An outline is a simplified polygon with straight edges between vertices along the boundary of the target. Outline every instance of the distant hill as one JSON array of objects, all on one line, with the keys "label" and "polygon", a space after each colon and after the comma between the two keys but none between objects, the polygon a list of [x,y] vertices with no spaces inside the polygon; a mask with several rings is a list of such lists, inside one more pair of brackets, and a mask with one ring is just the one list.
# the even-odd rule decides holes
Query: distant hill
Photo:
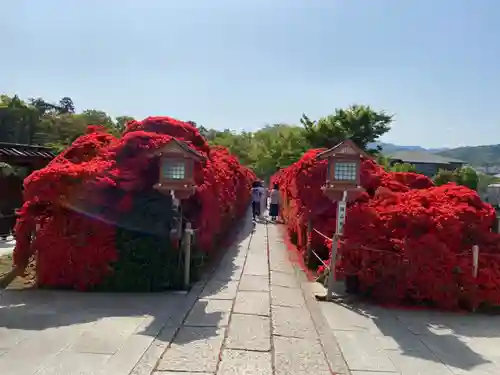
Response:
[{"label": "distant hill", "polygon": [[372,147],[381,146],[384,154],[390,154],[402,151],[420,151],[434,153],[445,157],[462,160],[473,166],[479,167],[492,166],[496,166],[500,167],[500,144],[494,145],[472,146],[468,146],[456,148],[441,148],[427,149],[420,146],[407,146],[381,142],[376,142],[368,146]]},{"label": "distant hill", "polygon": [[371,144],[369,144],[369,147],[373,147],[380,146],[382,147],[382,152],[385,154],[389,154],[401,151],[422,151],[431,152],[433,153],[443,151],[448,149],[445,148],[427,149],[420,146],[410,146],[398,145],[390,143],[379,142],[375,142]]},{"label": "distant hill", "polygon": [[465,161],[471,165],[479,167],[488,166],[500,166],[500,144],[495,145],[468,146],[444,150],[437,153],[443,156],[459,159]]}]

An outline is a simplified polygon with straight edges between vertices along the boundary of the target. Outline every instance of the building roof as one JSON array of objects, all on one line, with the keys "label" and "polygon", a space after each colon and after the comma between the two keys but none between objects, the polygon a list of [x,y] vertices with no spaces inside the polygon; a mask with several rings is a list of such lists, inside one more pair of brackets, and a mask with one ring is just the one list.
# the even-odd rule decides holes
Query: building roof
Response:
[{"label": "building roof", "polygon": [[464,161],[456,159],[444,157],[440,155],[435,154],[428,152],[407,150],[403,151],[395,152],[388,156],[389,159],[394,160],[400,160],[407,163],[417,163],[440,164],[451,164],[455,163],[460,164],[467,164]]},{"label": "building roof", "polygon": [[46,147],[21,144],[8,143],[0,142],[0,156],[13,157],[32,157],[50,159],[54,158],[55,154],[51,150],[51,149]]}]

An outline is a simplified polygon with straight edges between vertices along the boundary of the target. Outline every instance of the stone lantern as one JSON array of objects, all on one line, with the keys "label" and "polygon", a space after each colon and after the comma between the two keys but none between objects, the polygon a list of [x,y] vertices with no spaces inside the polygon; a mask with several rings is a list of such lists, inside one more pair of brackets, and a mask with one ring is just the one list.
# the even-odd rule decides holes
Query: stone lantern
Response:
[{"label": "stone lantern", "polygon": [[188,199],[195,192],[194,169],[195,163],[203,163],[206,159],[204,156],[183,142],[173,138],[169,142],[153,154],[160,157],[159,166],[159,178],[158,183],[154,185],[154,188],[166,194],[172,194],[173,197],[178,200]]}]

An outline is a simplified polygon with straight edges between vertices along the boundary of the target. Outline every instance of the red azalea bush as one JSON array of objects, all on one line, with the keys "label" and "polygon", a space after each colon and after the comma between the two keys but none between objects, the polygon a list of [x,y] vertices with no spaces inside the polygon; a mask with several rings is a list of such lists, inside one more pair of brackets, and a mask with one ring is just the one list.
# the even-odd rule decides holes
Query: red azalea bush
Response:
[{"label": "red azalea bush", "polygon": [[[213,249],[217,239],[233,221],[244,213],[247,206],[251,184],[256,177],[223,147],[210,147],[193,125],[167,117],[149,117],[142,121],[130,121],[121,138],[116,138],[98,126],[91,126],[86,134],[77,139],[71,146],[59,155],[46,167],[33,173],[25,179],[24,203],[16,227],[17,244],[14,253],[14,263],[20,267],[25,267],[33,255],[37,254],[37,281],[39,285],[85,289],[98,285],[113,272],[113,264],[123,255],[121,247],[130,247],[126,254],[132,254],[138,247],[137,240],[124,242],[123,235],[117,235],[123,228],[148,235],[152,233],[151,226],[163,219],[154,216],[152,224],[146,224],[144,220],[156,215],[162,215],[166,226],[170,225],[171,200],[152,189],[158,178],[159,162],[153,152],[170,141],[173,137],[184,142],[207,158],[206,163],[197,165],[194,172],[197,192],[183,204],[183,214],[197,230],[196,243],[200,251],[208,252]],[[154,215],[150,212],[137,212],[145,208],[159,206]]]},{"label": "red azalea bush", "polygon": [[[358,277],[360,291],[379,301],[390,303],[424,303],[448,309],[462,307],[475,308],[481,305],[500,305],[500,235],[490,232],[496,216],[492,206],[481,201],[476,192],[465,187],[452,184],[435,187],[429,178],[415,173],[397,173],[387,172],[371,160],[364,160],[361,167],[361,185],[367,191],[348,204],[347,217],[336,266],[338,277],[354,275]],[[296,163],[274,175],[271,181],[279,184],[284,203],[282,213],[290,235],[295,238],[299,249],[304,250],[307,242],[306,224],[310,219],[313,227],[330,238],[334,234],[336,223],[336,205],[323,196],[321,186],[326,179],[327,161],[317,161],[315,157],[320,150],[310,150]],[[325,260],[329,258],[330,240],[314,232],[309,239]],[[478,244],[480,251],[478,277],[472,275],[472,256],[471,247]],[[319,273],[325,269],[321,265]]]}]

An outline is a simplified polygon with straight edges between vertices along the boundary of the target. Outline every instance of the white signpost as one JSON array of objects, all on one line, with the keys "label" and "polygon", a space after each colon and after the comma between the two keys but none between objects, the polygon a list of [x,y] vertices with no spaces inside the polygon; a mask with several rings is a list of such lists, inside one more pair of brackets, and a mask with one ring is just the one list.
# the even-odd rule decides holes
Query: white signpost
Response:
[{"label": "white signpost", "polygon": [[337,258],[338,246],[339,241],[340,237],[343,233],[343,228],[345,223],[346,215],[347,191],[343,192],[342,200],[337,202],[337,216],[336,231],[332,239],[332,250],[330,262],[330,271],[328,279],[328,284],[327,295],[326,297],[327,301],[331,301],[333,297],[334,290],[336,278],[335,271],[335,266]]}]

